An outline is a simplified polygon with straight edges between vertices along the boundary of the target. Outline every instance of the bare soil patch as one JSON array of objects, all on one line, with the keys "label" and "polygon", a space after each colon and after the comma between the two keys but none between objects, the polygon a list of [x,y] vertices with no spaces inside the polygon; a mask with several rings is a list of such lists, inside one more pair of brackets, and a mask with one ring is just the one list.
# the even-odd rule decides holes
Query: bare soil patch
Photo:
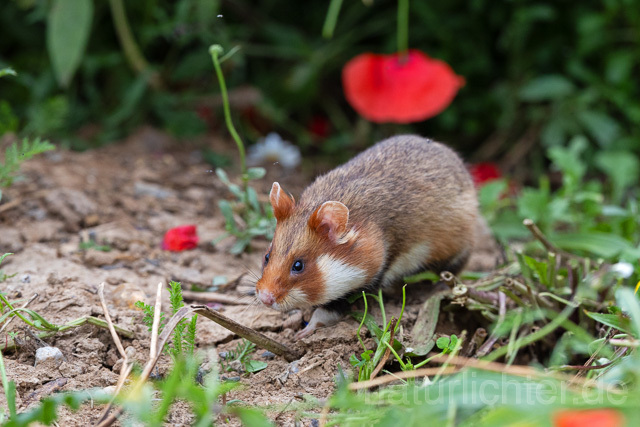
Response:
[{"label": "bare soil patch", "polygon": [[[226,397],[254,405],[279,407],[269,413],[278,424],[294,424],[293,414],[279,411],[287,404],[304,400],[306,395],[322,400],[333,392],[339,365],[344,372],[350,373],[349,355],[363,352],[356,337],[357,322],[347,317],[335,327],[320,330],[302,341],[295,342],[293,336],[309,313],[283,314],[256,304],[252,295],[254,275],[259,273],[262,254],[269,242],[256,239],[251,252],[237,257],[227,253],[231,239],[213,247],[210,241],[224,232],[224,221],[217,208],[217,200],[230,196],[200,155],[197,145],[181,146],[164,134],[146,127],[119,144],[84,153],[57,150],[30,161],[21,168],[24,179],[6,191],[0,209],[0,253],[13,252],[0,267],[8,274],[17,274],[0,284],[0,289],[12,300],[26,300],[37,292],[38,296],[29,307],[57,325],[85,316],[103,317],[97,293],[98,284],[105,282],[105,293],[114,323],[135,333],[135,339],[124,339],[125,346],[133,346],[142,365],[148,355],[149,333],[141,321],[143,313],[132,305],[139,299],[151,305],[158,282],[180,281],[185,289],[210,287],[214,277],[226,276],[231,284],[224,291],[240,304],[212,304],[213,308],[234,319],[304,353],[300,360],[290,363],[259,348],[253,358],[268,362],[268,368],[255,374],[222,373],[226,378],[236,377],[245,386]],[[114,386],[119,372],[119,357],[108,331],[88,324],[44,339],[47,345],[58,347],[65,357],[59,367],[34,366],[37,343],[24,332],[24,325],[16,318],[6,332],[16,332],[22,345],[4,354],[8,376],[16,382],[20,411],[37,404],[40,398],[54,392]],[[197,225],[200,242],[196,250],[174,253],[162,250],[160,244],[167,229],[188,223]],[[238,337],[214,323],[202,318],[198,324],[197,344],[202,349],[214,347],[219,353],[235,348]],[[258,191],[265,199],[272,182],[277,179],[296,196],[311,178],[272,167]],[[428,283],[411,285],[402,332],[407,334],[430,290]],[[457,307],[450,307],[440,313],[438,331],[458,334],[464,326],[459,319],[472,326],[476,319]],[[87,425],[97,420],[103,408],[86,404],[77,412],[61,409],[60,426]],[[496,248],[487,238],[471,260],[470,269],[490,269],[495,264]],[[167,422],[173,425],[190,424],[189,407],[176,404]],[[201,143],[233,156],[233,146],[211,137]],[[400,299],[391,295],[386,302],[388,316],[400,313]],[[107,253],[96,248],[80,250],[80,244],[91,239],[111,249]],[[161,376],[171,367],[166,354],[157,366],[157,374]],[[163,306],[168,309],[168,295],[165,291]],[[364,329],[365,343],[373,344]],[[6,404],[4,395],[0,395],[0,405]]]}]

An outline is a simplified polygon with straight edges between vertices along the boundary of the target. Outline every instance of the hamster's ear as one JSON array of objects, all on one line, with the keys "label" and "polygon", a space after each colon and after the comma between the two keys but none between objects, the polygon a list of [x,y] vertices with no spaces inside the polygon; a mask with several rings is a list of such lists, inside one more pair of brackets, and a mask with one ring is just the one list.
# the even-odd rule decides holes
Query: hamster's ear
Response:
[{"label": "hamster's ear", "polygon": [[270,194],[270,201],[277,221],[281,221],[289,217],[291,214],[295,205],[295,201],[294,198],[283,191],[278,182],[274,182]]},{"label": "hamster's ear", "polygon": [[349,217],[349,209],[343,203],[336,201],[326,201],[313,212],[308,221],[308,226],[313,230],[322,235],[326,236],[335,243],[339,244],[344,243],[343,237],[347,229],[347,225]]}]

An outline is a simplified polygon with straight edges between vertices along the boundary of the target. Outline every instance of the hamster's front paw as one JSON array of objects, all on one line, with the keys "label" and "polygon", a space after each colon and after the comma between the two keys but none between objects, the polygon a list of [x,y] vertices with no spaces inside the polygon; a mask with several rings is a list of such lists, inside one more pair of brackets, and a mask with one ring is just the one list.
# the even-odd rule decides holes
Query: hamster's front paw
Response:
[{"label": "hamster's front paw", "polygon": [[306,326],[306,327],[296,333],[294,337],[297,340],[302,339],[310,335],[318,328],[324,327],[331,326],[337,323],[343,316],[339,313],[334,311],[330,311],[323,308],[317,308],[312,315],[310,320]]}]

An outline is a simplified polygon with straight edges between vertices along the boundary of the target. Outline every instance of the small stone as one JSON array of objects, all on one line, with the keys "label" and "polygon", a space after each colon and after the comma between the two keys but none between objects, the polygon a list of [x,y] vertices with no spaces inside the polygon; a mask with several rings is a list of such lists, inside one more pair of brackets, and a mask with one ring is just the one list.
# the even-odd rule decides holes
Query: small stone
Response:
[{"label": "small stone", "polygon": [[293,374],[298,373],[299,371],[298,363],[299,361],[297,360],[292,362],[291,362],[289,366],[289,372]]},{"label": "small stone", "polygon": [[83,262],[84,261],[85,265],[92,267],[99,267],[108,266],[113,264],[119,261],[121,255],[115,251],[111,251],[107,252],[94,249],[89,249],[85,251]]},{"label": "small stone", "polygon": [[267,350],[262,353],[262,357],[266,358],[267,359],[271,359],[275,358],[276,355],[273,353]]},{"label": "small stone", "polygon": [[219,357],[222,359],[226,359],[228,355],[228,352],[224,351],[219,353]]},{"label": "small stone", "polygon": [[25,241],[33,243],[34,242],[44,242],[54,240],[58,232],[62,229],[64,225],[61,221],[48,219],[42,221],[30,223],[29,226],[22,229],[22,236]]},{"label": "small stone", "polygon": [[136,349],[132,346],[129,346],[125,348],[125,353],[130,360],[131,360],[135,357],[136,353]]},{"label": "small stone", "polygon": [[115,386],[111,385],[113,386],[108,386],[103,388],[102,390],[105,394],[110,395],[114,395],[116,390],[116,386]]},{"label": "small stone", "polygon": [[64,357],[60,349],[53,347],[48,346],[46,347],[42,347],[37,349],[36,353],[36,357],[34,366],[43,365],[50,365],[51,368],[56,369],[60,366],[64,359]]},{"label": "small stone", "polygon": [[30,275],[29,274],[25,274],[20,277],[20,282],[23,283],[30,283],[31,279]]},{"label": "small stone", "polygon": [[100,217],[96,214],[89,214],[91,215],[87,215],[84,219],[84,223],[85,227],[92,227],[97,225],[100,221]]},{"label": "small stone", "polygon": [[125,282],[116,287],[112,293],[114,303],[118,306],[123,307],[134,308],[137,301],[146,301],[146,295],[142,289],[135,284],[127,283]]},{"label": "small stone", "polygon": [[175,197],[175,192],[171,190],[154,184],[148,183],[141,181],[139,181],[134,183],[134,191],[136,196],[150,196],[159,199],[166,199],[170,197]]}]

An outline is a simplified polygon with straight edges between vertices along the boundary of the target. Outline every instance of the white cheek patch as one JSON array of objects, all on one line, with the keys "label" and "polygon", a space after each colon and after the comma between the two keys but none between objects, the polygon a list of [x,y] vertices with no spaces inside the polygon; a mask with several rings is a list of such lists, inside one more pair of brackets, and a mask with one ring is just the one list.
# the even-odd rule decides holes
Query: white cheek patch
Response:
[{"label": "white cheek patch", "polygon": [[280,303],[275,303],[272,307],[280,311],[288,311],[295,308],[303,308],[312,306],[309,301],[308,297],[305,292],[296,288],[292,288],[287,294]]},{"label": "white cheek patch", "polygon": [[348,264],[336,259],[329,255],[321,255],[317,260],[317,265],[322,276],[325,287],[325,294],[323,300],[318,303],[330,302],[343,297],[350,292],[356,290],[365,284],[366,276],[365,270]]},{"label": "white cheek patch", "polygon": [[385,286],[400,278],[405,274],[412,273],[419,267],[425,264],[428,259],[430,252],[430,246],[426,242],[415,246],[405,253],[397,257],[387,270],[383,279],[383,285]]}]

